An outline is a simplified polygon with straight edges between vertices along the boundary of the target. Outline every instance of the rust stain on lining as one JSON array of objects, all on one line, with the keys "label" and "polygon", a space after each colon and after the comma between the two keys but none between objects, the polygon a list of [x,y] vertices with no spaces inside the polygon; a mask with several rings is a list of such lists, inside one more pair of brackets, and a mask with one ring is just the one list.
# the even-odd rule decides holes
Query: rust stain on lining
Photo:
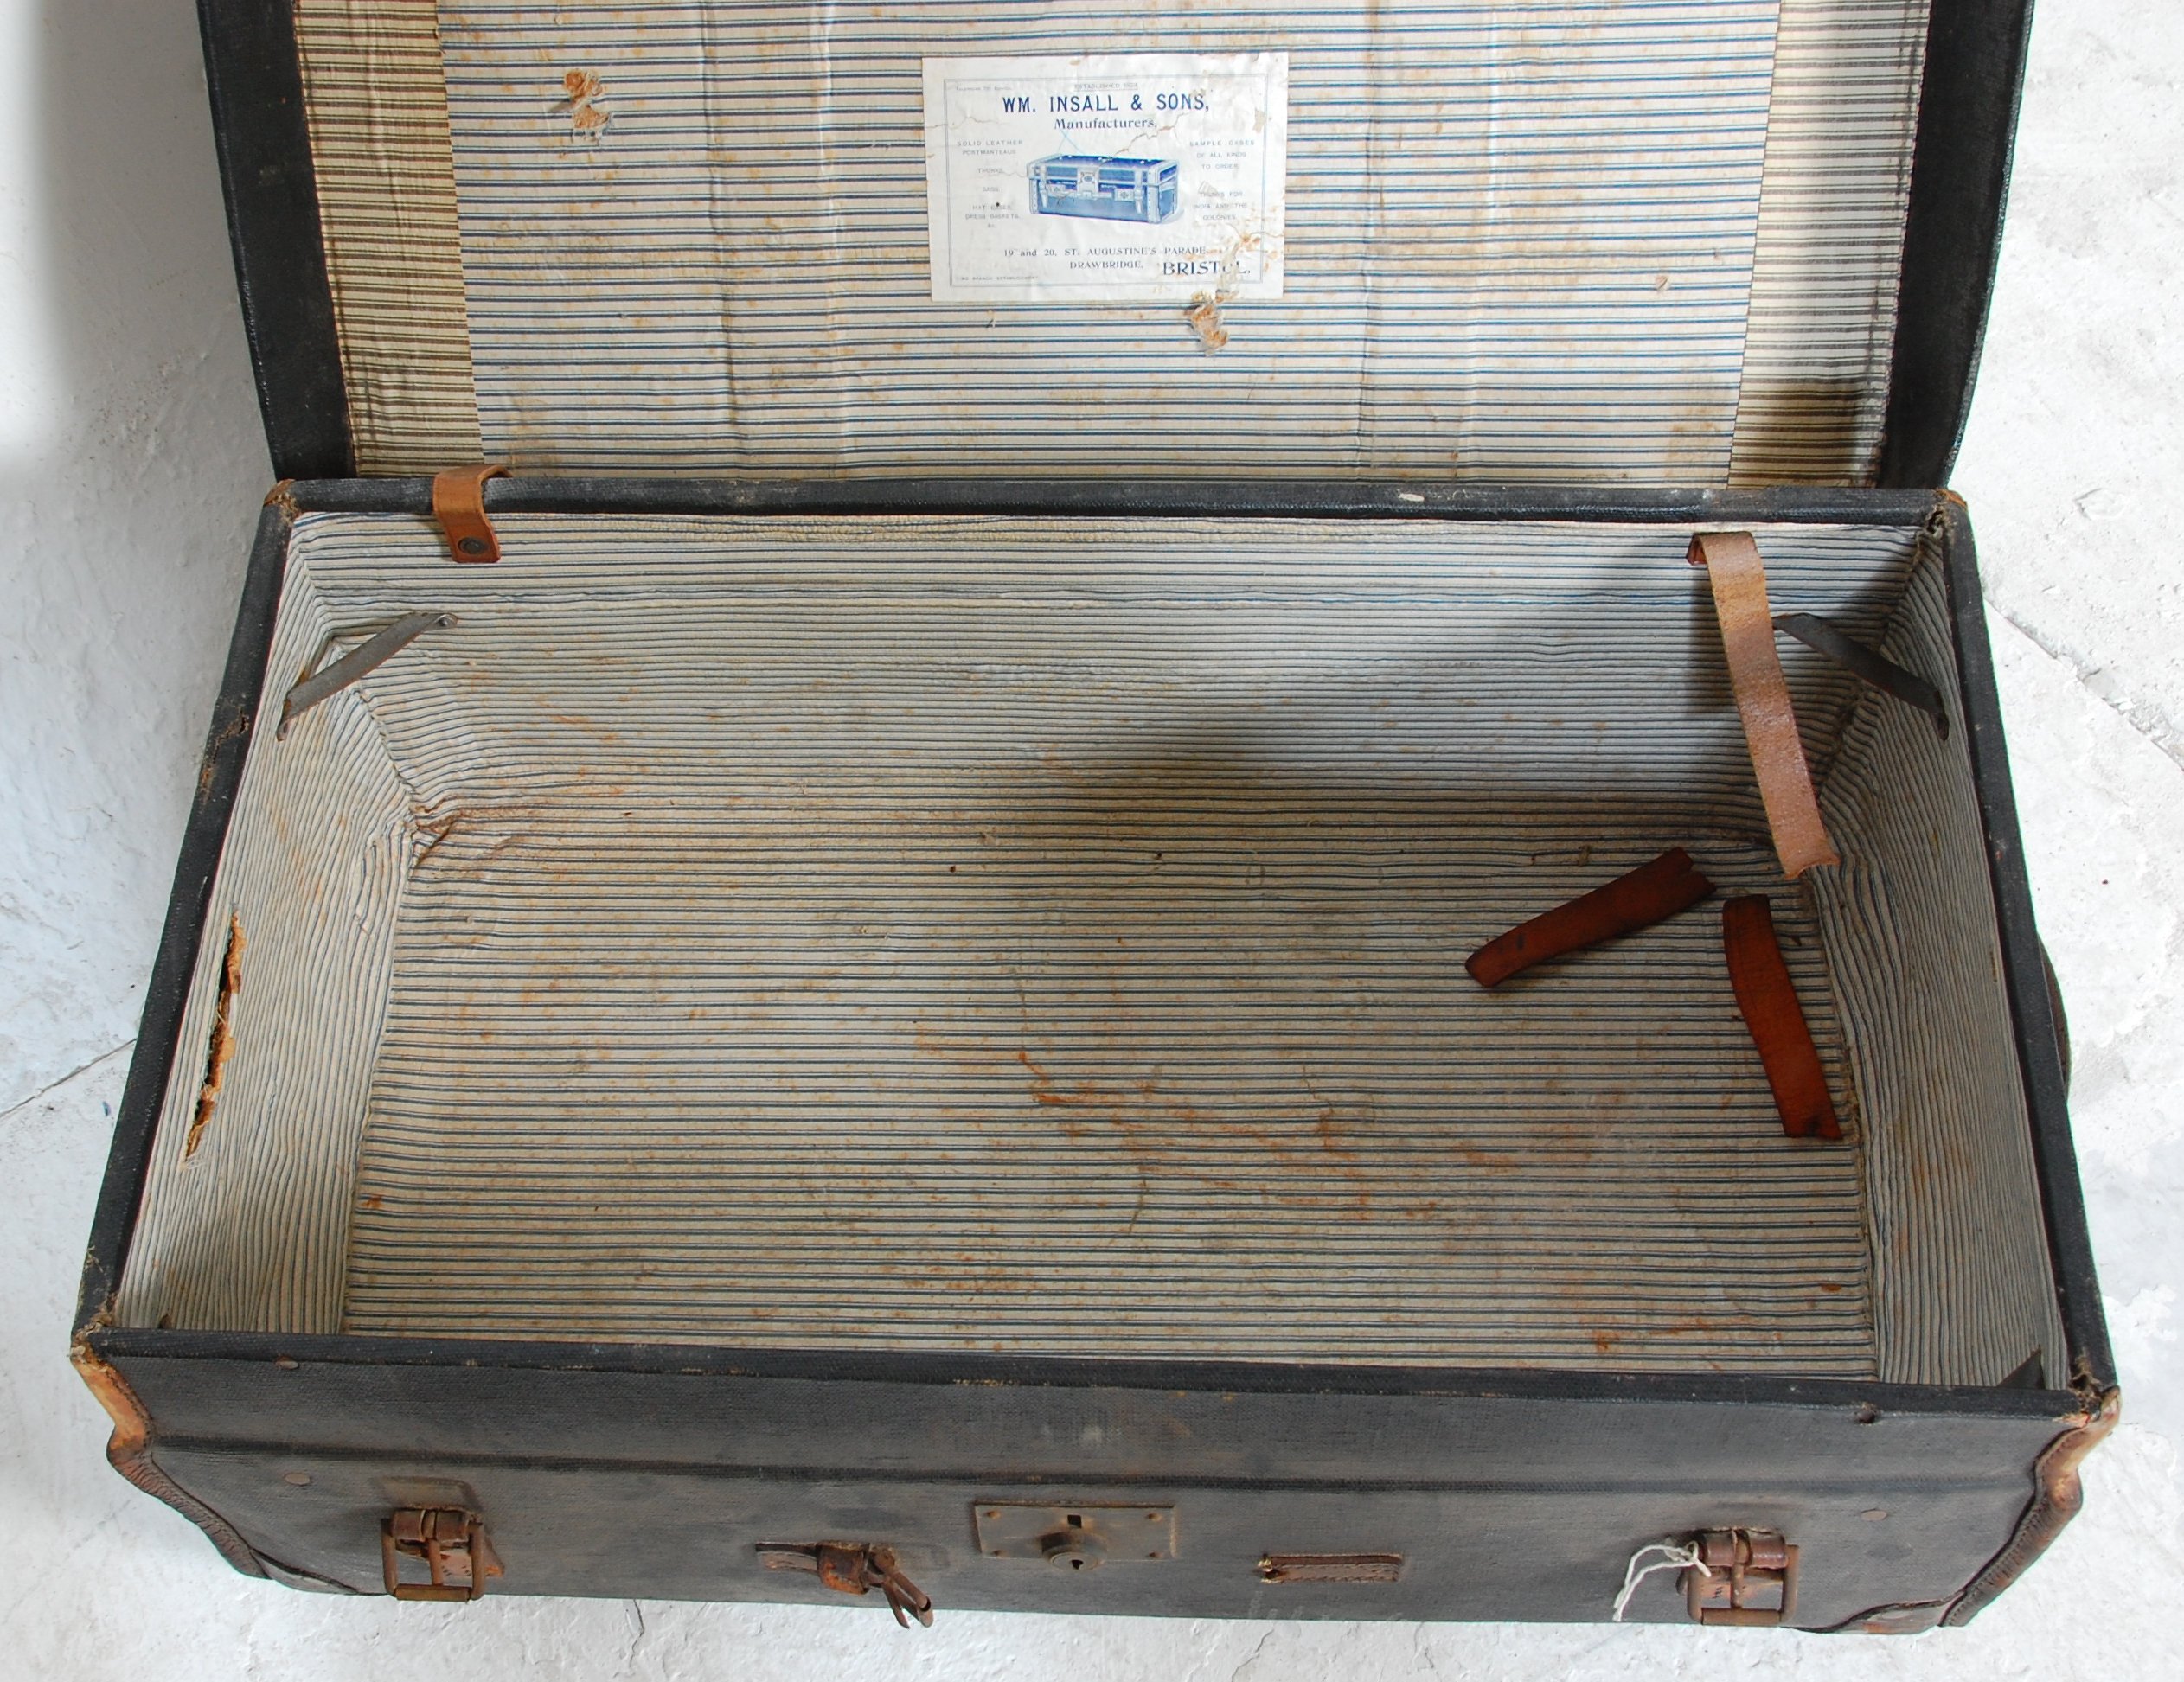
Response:
[{"label": "rust stain on lining", "polygon": [[234,1049],[233,1019],[234,996],[240,986],[240,959],[246,943],[238,915],[231,915],[208,1052],[206,1070],[194,1117],[183,1144],[184,1160],[195,1154],[217,1102],[227,1065]]},{"label": "rust stain on lining", "polygon": [[[1030,1073],[1032,1080],[1031,1097],[1034,1103],[1046,1106],[1111,1106],[1115,1101],[1092,1082],[1080,1083],[1073,1093],[1058,1090],[1050,1075],[1025,1051],[1018,1050],[1015,1059]],[[1150,1097],[1150,1082],[1144,1095]]]},{"label": "rust stain on lining", "polygon": [[556,104],[555,109],[567,113],[572,130],[581,138],[594,140],[600,138],[612,115],[595,103],[605,95],[601,80],[594,72],[573,68],[564,74],[563,83],[567,97]]}]

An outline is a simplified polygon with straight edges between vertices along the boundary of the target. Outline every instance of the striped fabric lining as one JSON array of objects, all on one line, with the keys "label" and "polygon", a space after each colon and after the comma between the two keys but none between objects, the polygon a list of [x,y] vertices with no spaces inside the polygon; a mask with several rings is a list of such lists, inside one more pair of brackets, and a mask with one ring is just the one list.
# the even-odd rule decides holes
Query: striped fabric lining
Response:
[{"label": "striped fabric lining", "polygon": [[[1143,16],[969,0],[858,14],[712,0],[631,7],[445,6],[446,86],[431,91],[416,0],[389,9],[311,0],[299,18],[358,444],[370,470],[422,470],[458,457],[477,402],[484,450],[523,466],[732,472],[983,472],[995,464],[1097,473],[1387,473],[1483,477],[1857,482],[1871,476],[1884,404],[1926,0],[1653,0],[1653,3],[1143,8]],[[1233,50],[1275,43],[1292,52],[1291,284],[1284,301],[1230,307],[1228,348],[1210,357],[1171,307],[943,309],[925,297],[919,61],[924,54]],[[470,319],[452,251],[432,99],[452,100]],[[568,69],[604,77],[605,136],[580,138],[560,107]]]},{"label": "striped fabric lining", "polygon": [[[360,693],[351,689],[309,713],[314,746],[306,757],[256,731],[220,865],[118,1301],[120,1324],[330,1331],[338,1325],[343,1283],[333,1260],[345,1244],[358,1141],[387,1000],[394,931],[413,854],[411,802]],[[269,658],[271,716],[279,716],[279,695],[331,630],[361,624],[305,581],[285,592]],[[229,1009],[234,1050],[195,1152],[184,1154],[203,1083],[230,919],[240,936],[240,977]]]},{"label": "striped fabric lining", "polygon": [[[502,3],[444,7],[445,57],[482,421],[488,451],[537,466],[785,473],[979,472],[1004,459],[1021,470],[1289,475],[1326,471],[1719,482],[1727,475],[1771,79],[1775,0],[1391,8],[1299,1],[1193,11],[1156,3],[1028,6],[973,0],[861,11],[705,1],[589,10]],[[1226,308],[1227,347],[1209,356],[1177,305],[942,306],[929,298],[919,65],[922,54],[1251,51],[1273,42],[1291,54],[1286,296]],[[598,143],[580,141],[551,107],[565,67],[601,74],[613,119]]]},{"label": "striped fabric lining", "polygon": [[[285,745],[257,744],[215,904],[272,937],[252,944],[227,1090],[196,1157],[182,1160],[218,955],[199,975],[123,1311],[128,1324],[1873,1375],[1876,1318],[1893,1317],[1899,1359],[1957,1344],[2008,1345],[2040,1247],[1989,1222],[1992,1242],[2017,1246],[1976,1330],[1936,1329],[1929,1280],[1868,1264],[1859,1146],[1815,1150],[1781,1137],[1719,962],[1711,907],[1501,992],[1479,994],[1460,975],[1463,953],[1489,932],[1680,841],[1726,887],[1768,891],[1853,1126],[1978,1135],[1928,1079],[1919,1105],[1893,1107],[1931,1046],[1849,1026],[1848,1061],[1829,975],[1871,943],[1830,932],[1775,876],[1684,533],[1602,526],[509,518],[496,569],[450,569],[421,521],[312,515],[297,529],[274,682],[298,666],[323,624],[365,624],[420,605],[453,608],[459,622],[306,717]],[[398,922],[392,981],[351,986],[348,924],[319,926],[297,910],[353,873],[356,836],[272,856],[253,836],[321,835],[355,713],[368,712],[399,777],[397,869],[375,879],[358,927]],[[1773,528],[1762,534],[1778,600],[1878,638],[1913,557],[1905,532]],[[1849,680],[1787,647],[1793,689],[1824,764],[1836,719],[1862,719]],[[1963,1227],[1945,1157],[1926,1201],[1872,1217]],[[343,1009],[266,1026],[248,1007],[271,997]],[[1846,1010],[1895,1001],[1833,977]]]},{"label": "striped fabric lining", "polygon": [[436,6],[432,0],[294,0],[294,28],[304,86],[311,144],[357,470],[367,475],[426,472],[481,457]]},{"label": "striped fabric lining", "polygon": [[1871,483],[1876,476],[1886,401],[1927,19],[1926,0],[1783,0],[1732,467],[1732,482]]},{"label": "striped fabric lining", "polygon": [[1950,742],[1940,743],[1923,713],[1874,694],[1861,700],[1840,749],[1844,770],[1826,789],[1829,821],[1847,860],[1843,870],[1814,873],[1819,914],[1835,967],[1857,1082],[1866,1106],[1880,1374],[1884,1380],[1970,1385],[1994,1384],[2039,1352],[2052,1386],[2068,1382],[2066,1349],[2047,1259],[2035,1167],[2005,994],[1991,890],[1977,861],[1983,845],[1956,697],[1946,598],[1937,556],[1916,571],[1884,649],[1893,659],[1937,679],[1955,722]]}]

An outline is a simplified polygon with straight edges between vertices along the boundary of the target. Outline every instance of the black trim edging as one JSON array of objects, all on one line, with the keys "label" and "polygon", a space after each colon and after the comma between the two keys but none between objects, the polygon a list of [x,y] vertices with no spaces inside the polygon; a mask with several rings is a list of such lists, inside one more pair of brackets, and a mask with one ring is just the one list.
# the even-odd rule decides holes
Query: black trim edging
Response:
[{"label": "black trim edging", "polygon": [[2037,927],[2015,806],[1973,535],[1963,505],[1951,498],[1943,505],[1944,560],[1968,750],[1989,861],[2005,983],[2029,1116],[2034,1160],[2059,1310],[2074,1366],[2065,1380],[2106,1388],[2116,1382],[2068,1118],[2066,1092],[2054,1006]]},{"label": "black trim edging", "polygon": [[[1643,523],[1751,524],[1784,521],[1859,526],[1915,526],[1931,517],[1934,492],[1797,486],[1732,489],[1615,486],[1579,487],[1321,480],[1095,480],[1027,477],[763,480],[650,478],[523,474],[490,479],[482,489],[488,515],[942,516],[988,517],[1140,517],[1624,521]],[[431,513],[430,478],[299,480],[287,492],[300,512],[423,515]]]},{"label": "black trim edging", "polygon": [[323,243],[290,0],[199,0],[199,16],[213,125],[244,321],[268,448],[276,476],[337,476],[354,471],[354,457],[335,314]]},{"label": "black trim edging", "polygon": [[1995,284],[2032,18],[2032,0],[1932,0],[1909,191],[1888,396],[1876,480],[1882,487],[1946,484],[1968,417]]},{"label": "black trim edging", "polygon": [[259,707],[284,572],[291,518],[285,508],[270,504],[261,515],[251,553],[238,616],[203,756],[95,1213],[79,1296],[74,1331],[81,1335],[104,1315],[116,1290],[149,1168],[151,1142],[176,1051],[176,1042],[212,891]]}]

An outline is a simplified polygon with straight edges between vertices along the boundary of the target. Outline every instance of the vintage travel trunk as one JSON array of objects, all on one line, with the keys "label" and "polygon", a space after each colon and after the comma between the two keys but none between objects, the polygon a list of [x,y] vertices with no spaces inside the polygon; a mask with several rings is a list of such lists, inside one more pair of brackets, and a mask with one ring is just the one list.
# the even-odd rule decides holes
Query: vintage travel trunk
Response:
[{"label": "vintage travel trunk", "polygon": [[203,0],[207,59],[242,289],[278,473],[260,524],[88,1256],[74,1359],[116,1419],[112,1459],[249,1573],[323,1590],[833,1601],[910,1622],[966,1607],[1259,1617],[1700,1621],[1880,1631],[1964,1622],[2028,1565],[2078,1506],[2077,1468],[2117,1407],[2065,1116],[2066,1045],[2031,914],[1966,511],[1944,486],[1969,392],[1998,235],[2027,15],[2021,0],[1068,3],[506,5]]}]

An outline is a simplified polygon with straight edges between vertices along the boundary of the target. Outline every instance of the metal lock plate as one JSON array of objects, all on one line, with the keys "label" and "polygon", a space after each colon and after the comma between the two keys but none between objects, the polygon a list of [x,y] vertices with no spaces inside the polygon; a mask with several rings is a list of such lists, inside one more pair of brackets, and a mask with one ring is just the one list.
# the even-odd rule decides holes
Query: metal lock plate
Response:
[{"label": "metal lock plate", "polygon": [[1047,1564],[1061,1570],[1083,1571],[1110,1564],[1165,1562],[1175,1554],[1175,1513],[1172,1506],[1073,1505],[1042,1506],[996,1502],[976,1504],[972,1512],[978,1547],[983,1557]]}]

